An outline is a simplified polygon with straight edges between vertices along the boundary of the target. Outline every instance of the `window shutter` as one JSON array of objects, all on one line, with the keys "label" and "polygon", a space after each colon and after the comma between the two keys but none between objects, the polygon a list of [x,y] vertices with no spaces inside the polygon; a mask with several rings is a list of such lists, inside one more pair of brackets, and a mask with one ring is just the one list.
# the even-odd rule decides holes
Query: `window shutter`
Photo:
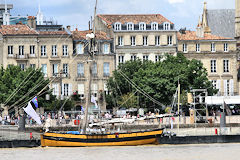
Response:
[{"label": "window shutter", "polygon": [[68,96],[71,96],[73,92],[72,91],[72,84],[69,84],[68,92]]},{"label": "window shutter", "polygon": [[56,89],[55,93],[56,91],[56,96],[59,97],[59,86],[60,85],[56,84]]},{"label": "window shutter", "polygon": [[217,80],[216,89],[218,89],[218,93],[221,93],[221,80]]},{"label": "window shutter", "polygon": [[227,96],[227,80],[224,80],[224,96]]},{"label": "window shutter", "polygon": [[232,78],[230,81],[230,95],[233,96],[234,94],[234,83]]},{"label": "window shutter", "polygon": [[84,96],[84,84],[78,84],[78,94],[83,94]]}]

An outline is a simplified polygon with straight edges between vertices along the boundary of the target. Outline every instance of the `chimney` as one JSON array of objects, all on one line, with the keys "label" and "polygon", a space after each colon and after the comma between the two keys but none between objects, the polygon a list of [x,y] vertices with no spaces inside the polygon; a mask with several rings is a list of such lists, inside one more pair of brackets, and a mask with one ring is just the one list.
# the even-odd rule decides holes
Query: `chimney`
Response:
[{"label": "chimney", "polygon": [[27,25],[31,28],[36,29],[36,18],[33,16],[28,16]]},{"label": "chimney", "polygon": [[182,28],[178,31],[182,34],[186,34],[186,26],[185,28]]},{"label": "chimney", "polygon": [[71,31],[71,26],[69,25],[65,28],[67,28],[67,30]]}]

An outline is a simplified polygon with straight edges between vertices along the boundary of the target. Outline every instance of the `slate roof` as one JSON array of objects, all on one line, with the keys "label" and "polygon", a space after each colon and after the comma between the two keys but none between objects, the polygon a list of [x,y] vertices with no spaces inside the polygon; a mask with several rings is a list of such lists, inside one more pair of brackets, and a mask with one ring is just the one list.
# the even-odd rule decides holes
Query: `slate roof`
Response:
[{"label": "slate roof", "polygon": [[[74,40],[84,40],[86,39],[86,35],[92,33],[92,30],[87,30],[85,31],[72,31],[72,35]],[[105,32],[101,31],[96,31],[96,38],[100,40],[110,40],[111,38],[107,36],[107,34]]]},{"label": "slate roof", "polygon": [[229,38],[217,36],[212,34],[204,34],[204,37],[199,37],[197,36],[195,31],[185,31],[185,34],[182,34],[178,32],[177,36],[178,38],[178,40],[231,40],[233,39],[229,37]]},{"label": "slate roof", "polygon": [[126,23],[131,22],[135,24],[137,24],[141,22],[145,22],[147,24],[151,24],[153,22],[157,22],[158,24],[162,24],[164,22],[168,22],[172,24],[174,24],[166,18],[160,14],[136,14],[130,15],[126,14],[116,15],[101,14],[99,14],[101,15],[96,15],[100,18],[105,21],[108,25],[112,25],[113,23],[120,22],[121,24],[125,24]]},{"label": "slate roof", "polygon": [[214,35],[225,37],[229,37],[234,38],[235,36],[235,10],[233,9],[217,9],[215,10],[207,10],[207,18],[209,26],[211,30],[211,33]]}]

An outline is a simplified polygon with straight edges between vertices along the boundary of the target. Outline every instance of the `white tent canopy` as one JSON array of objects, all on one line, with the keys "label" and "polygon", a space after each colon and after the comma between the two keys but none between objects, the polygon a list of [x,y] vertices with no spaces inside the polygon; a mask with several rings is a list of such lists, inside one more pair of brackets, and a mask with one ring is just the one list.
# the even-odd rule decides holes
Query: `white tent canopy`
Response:
[{"label": "white tent canopy", "polygon": [[227,104],[240,104],[240,96],[210,96],[206,97],[205,101],[207,104],[208,105],[221,105],[225,102]]}]

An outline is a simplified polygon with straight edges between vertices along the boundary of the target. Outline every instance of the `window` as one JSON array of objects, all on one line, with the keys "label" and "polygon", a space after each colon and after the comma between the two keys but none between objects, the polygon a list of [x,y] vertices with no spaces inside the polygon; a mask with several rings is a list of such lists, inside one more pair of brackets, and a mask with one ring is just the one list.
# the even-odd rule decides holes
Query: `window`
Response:
[{"label": "window", "polygon": [[183,44],[183,52],[185,53],[189,50],[187,48],[187,44]]},{"label": "window", "polygon": [[32,45],[30,47],[30,54],[31,56],[35,56],[35,47],[36,46]]},{"label": "window", "polygon": [[198,42],[196,45],[196,52],[200,52],[200,44]]},{"label": "window", "polygon": [[122,55],[118,57],[119,63],[124,63],[124,56]]},{"label": "window", "polygon": [[160,46],[160,36],[155,36],[155,44],[156,46]]},{"label": "window", "polygon": [[143,36],[143,45],[146,46],[148,45],[148,37],[147,36]]},{"label": "window", "polygon": [[8,54],[9,56],[13,56],[13,46],[8,46]]},{"label": "window", "polygon": [[135,36],[131,36],[131,46],[135,46],[136,44],[136,37]]},{"label": "window", "polygon": [[103,72],[104,76],[103,74],[104,77],[109,77],[110,73],[109,64],[108,62],[105,62],[103,68]]},{"label": "window", "polygon": [[67,78],[68,75],[68,64],[63,64],[63,72]]},{"label": "window", "polygon": [[228,52],[228,43],[224,43],[224,52]]},{"label": "window", "polygon": [[215,44],[216,43],[211,43],[211,52],[215,52],[216,51]]},{"label": "window", "polygon": [[165,22],[164,24],[163,22],[163,29],[166,30],[170,30],[170,23],[169,22]]},{"label": "window", "polygon": [[46,45],[42,45],[41,48],[41,56],[46,56]]},{"label": "window", "polygon": [[63,50],[63,56],[68,56],[68,45],[64,45],[62,46]]},{"label": "window", "polygon": [[92,68],[92,74],[95,78],[97,75],[97,63],[93,63]]},{"label": "window", "polygon": [[217,80],[212,80],[212,84],[214,89],[218,88],[217,87]]},{"label": "window", "polygon": [[117,31],[121,30],[121,23],[115,23],[115,31]]},{"label": "window", "polygon": [[69,94],[69,84],[64,84],[63,87],[63,92],[64,90],[63,94],[64,96],[68,96]]},{"label": "window", "polygon": [[229,60],[223,60],[223,72],[229,72]]},{"label": "window", "polygon": [[77,44],[77,54],[83,54],[84,53],[83,44]]},{"label": "window", "polygon": [[143,30],[141,31],[146,30],[146,24],[142,22],[140,23],[139,24],[139,30]]},{"label": "window", "polygon": [[58,46],[54,45],[52,47],[52,56],[57,56],[57,47]]},{"label": "window", "polygon": [[127,23],[127,30],[134,30],[134,26],[133,23]]},{"label": "window", "polygon": [[161,56],[159,55],[155,55],[155,62],[157,62],[161,61]]},{"label": "window", "polygon": [[168,36],[167,39],[167,44],[169,45],[173,45],[172,38],[172,36]]},{"label": "window", "polygon": [[124,37],[120,36],[118,38],[118,44],[119,46],[123,46],[123,38]]},{"label": "window", "polygon": [[110,92],[107,87],[107,85],[108,84],[104,83],[104,91],[105,95],[109,95],[110,93]]},{"label": "window", "polygon": [[20,45],[22,46],[19,46],[19,53],[20,57],[22,55],[24,55],[24,46]]},{"label": "window", "polygon": [[148,60],[149,56],[147,55],[143,55],[143,61]]},{"label": "window", "polygon": [[35,69],[36,65],[34,64],[30,64],[30,67],[34,69]]},{"label": "window", "polygon": [[131,55],[131,61],[135,61],[137,58],[137,56],[135,55]]},{"label": "window", "polygon": [[109,54],[110,53],[109,44],[104,44],[103,47],[104,54]]},{"label": "window", "polygon": [[84,98],[84,84],[78,84],[78,94],[79,94],[81,99]]},{"label": "window", "polygon": [[98,86],[97,84],[92,84],[91,87],[91,93],[95,98],[95,100],[97,100]]},{"label": "window", "polygon": [[58,64],[52,64],[52,66],[53,76],[57,76],[58,72]]},{"label": "window", "polygon": [[151,29],[154,30],[158,30],[158,23],[154,22],[153,24],[152,22]]},{"label": "window", "polygon": [[211,60],[211,73],[216,73],[216,60]]},{"label": "window", "polygon": [[44,75],[44,77],[47,77],[47,64],[42,64],[42,72]]},{"label": "window", "polygon": [[23,70],[25,70],[25,64],[19,64],[19,67]]},{"label": "window", "polygon": [[84,64],[82,63],[78,63],[77,66],[77,71],[78,77],[84,77]]}]

